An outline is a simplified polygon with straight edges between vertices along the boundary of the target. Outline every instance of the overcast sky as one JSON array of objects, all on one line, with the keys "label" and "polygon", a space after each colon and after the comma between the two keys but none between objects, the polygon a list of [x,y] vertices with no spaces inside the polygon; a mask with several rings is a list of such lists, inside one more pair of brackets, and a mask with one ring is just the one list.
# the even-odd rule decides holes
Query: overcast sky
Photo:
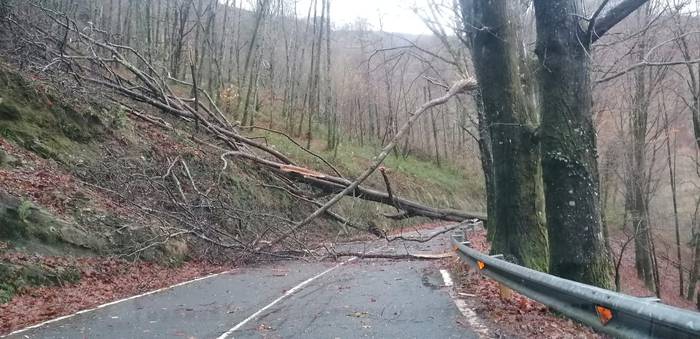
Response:
[{"label": "overcast sky", "polygon": [[[428,34],[429,32],[421,20],[411,9],[415,6],[420,6],[425,4],[427,0],[331,0],[331,19],[335,27],[339,28],[347,24],[355,22],[357,18],[364,18],[371,24],[373,29],[378,30],[381,22],[384,31],[391,32],[397,32],[417,34]],[[298,10],[305,18],[310,0],[300,0],[298,6]]]},{"label": "overcast sky", "polygon": [[381,0],[331,0],[331,18],[335,21],[338,26],[355,21],[357,17],[365,18],[372,25],[374,29],[379,29],[380,21],[385,31],[420,34],[428,32],[420,18],[411,10],[414,6],[419,5],[421,1]]}]

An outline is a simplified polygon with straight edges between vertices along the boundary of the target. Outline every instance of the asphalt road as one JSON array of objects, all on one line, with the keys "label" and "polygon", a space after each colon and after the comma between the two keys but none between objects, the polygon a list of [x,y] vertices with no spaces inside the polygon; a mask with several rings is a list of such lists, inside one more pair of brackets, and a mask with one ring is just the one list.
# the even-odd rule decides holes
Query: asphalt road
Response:
[{"label": "asphalt road", "polygon": [[[450,296],[437,262],[354,259],[346,258],[342,261],[314,263],[291,262],[241,269],[194,282],[171,289],[121,302],[11,335],[10,338],[295,338],[476,338],[476,334],[463,324],[467,323]],[[407,250],[438,253],[449,249],[446,235],[425,244],[399,244],[359,243],[342,246],[344,250],[403,253]]]}]

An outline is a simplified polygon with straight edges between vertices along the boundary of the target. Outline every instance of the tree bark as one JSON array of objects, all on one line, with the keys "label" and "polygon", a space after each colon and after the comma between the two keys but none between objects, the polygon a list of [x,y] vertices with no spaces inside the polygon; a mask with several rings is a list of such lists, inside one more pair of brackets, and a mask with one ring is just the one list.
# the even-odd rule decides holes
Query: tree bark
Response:
[{"label": "tree bark", "polygon": [[[496,196],[495,173],[493,169],[492,143],[488,127],[488,121],[485,116],[483,102],[481,98],[480,90],[476,90],[475,97],[479,132],[478,135],[478,145],[481,157],[482,169],[484,176],[486,195],[487,215],[493,217],[496,213]],[[484,224],[487,231],[488,237],[491,241],[493,232],[489,231],[493,222],[490,217]]]},{"label": "tree bark", "polygon": [[[433,107],[429,111],[429,115],[431,123],[432,129],[433,137],[435,152],[435,161],[437,166],[441,168],[440,156],[439,145],[438,132],[435,115]],[[424,101],[428,101],[432,99],[432,94],[429,87],[424,87]]]},{"label": "tree bark", "polygon": [[592,96],[591,92],[589,43],[582,39],[583,31],[579,24],[579,18],[572,13],[579,13],[579,4],[574,0],[534,0],[537,28],[537,42],[536,53],[541,64],[539,81],[540,85],[542,111],[541,139],[542,161],[547,220],[550,244],[550,272],[561,277],[607,288],[611,287],[611,267],[606,249],[601,223],[596,137],[592,116]]},{"label": "tree bark", "polygon": [[[253,27],[253,32],[248,47],[245,59],[241,84],[246,87],[245,89],[246,93],[245,97],[239,97],[239,106],[238,113],[243,112],[242,123],[244,125],[250,125],[249,121],[251,101],[254,87],[256,84],[257,78],[255,62],[260,62],[253,60],[254,56],[257,55],[260,44],[259,39],[260,32],[267,10],[268,10],[269,0],[258,0],[256,6],[255,19]],[[244,88],[238,86],[241,90]]]},{"label": "tree bark", "polygon": [[[692,241],[694,253],[692,265],[688,281],[687,299],[692,301],[694,299],[696,292],[696,288],[698,280],[698,276],[700,275],[700,235],[695,228],[693,235]],[[694,226],[697,227],[697,225]]]},{"label": "tree bark", "polygon": [[[655,289],[653,264],[651,248],[651,236],[648,217],[650,195],[649,191],[650,181],[648,174],[651,169],[647,169],[647,146],[648,122],[650,99],[657,83],[655,77],[645,68],[639,68],[633,73],[634,83],[634,92],[632,98],[632,105],[628,120],[630,139],[627,172],[626,179],[626,198],[625,211],[631,218],[631,225],[635,235],[635,265],[638,277],[644,281],[647,288],[651,290]],[[642,62],[647,52],[647,45],[651,38],[647,35],[647,31],[643,31],[639,36],[638,43],[633,54],[636,62]],[[650,16],[648,5],[644,14],[641,10],[637,17],[639,27],[646,27]]]},{"label": "tree bark", "polygon": [[545,223],[543,190],[538,146],[534,133],[537,121],[536,116],[521,82],[521,58],[520,19],[515,7],[519,4],[509,1],[474,0],[469,8],[468,1],[463,1],[464,18],[469,18],[466,28],[472,32],[472,52],[477,78],[481,85],[481,96],[491,142],[493,160],[491,164],[493,168],[495,193],[494,211],[489,213],[489,236],[492,240],[492,252],[502,254],[519,264],[543,271],[548,269],[548,243]]}]

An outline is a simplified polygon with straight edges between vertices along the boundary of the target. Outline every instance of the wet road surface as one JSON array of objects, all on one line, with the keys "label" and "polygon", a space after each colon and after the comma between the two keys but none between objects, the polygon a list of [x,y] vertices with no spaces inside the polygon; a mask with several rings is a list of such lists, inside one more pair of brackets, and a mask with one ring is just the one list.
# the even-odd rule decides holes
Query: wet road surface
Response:
[{"label": "wet road surface", "polygon": [[[465,326],[463,316],[455,305],[440,271],[440,262],[346,258],[338,261],[311,263],[293,261],[257,267],[245,268],[207,278],[174,288],[121,302],[11,335],[9,338],[331,338],[476,338],[474,332]],[[342,250],[362,252],[369,250],[375,253],[442,252],[449,250],[448,235],[443,235],[427,243],[359,243],[343,245]]]}]

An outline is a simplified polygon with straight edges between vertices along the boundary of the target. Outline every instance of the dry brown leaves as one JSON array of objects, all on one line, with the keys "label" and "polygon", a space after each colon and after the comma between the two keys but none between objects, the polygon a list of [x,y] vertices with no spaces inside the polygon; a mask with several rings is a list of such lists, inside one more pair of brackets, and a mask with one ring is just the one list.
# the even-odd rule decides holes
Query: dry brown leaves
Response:
[{"label": "dry brown leaves", "polygon": [[[596,338],[600,336],[589,328],[568,319],[560,317],[550,312],[547,307],[515,292],[504,289],[496,282],[476,272],[467,270],[465,265],[458,259],[454,259],[452,264],[458,280],[458,292],[465,296],[468,304],[489,323],[489,328],[507,337],[532,338]],[[488,253],[490,246],[483,230],[468,233],[469,240],[473,247],[480,251]]]},{"label": "dry brown leaves", "polygon": [[[675,250],[675,244],[665,244],[663,240],[663,235],[659,234],[654,234],[656,245],[656,251],[659,267],[661,291],[661,299],[663,303],[670,305],[695,311],[697,311],[695,303],[684,298],[679,295],[679,280],[677,264],[673,261],[676,257]],[[642,280],[638,278],[635,267],[635,252],[634,245],[630,244],[624,251],[620,267],[621,292],[631,295],[641,297],[655,296],[655,293],[647,288]],[[611,235],[611,247],[616,256],[619,256],[621,245],[628,239],[625,235],[616,233]],[[682,257],[685,261],[683,266],[686,268],[686,279],[692,257],[692,252],[686,247],[681,248],[686,252]],[[687,280],[684,285],[684,289],[687,289]],[[675,258],[670,260],[667,258]]]},{"label": "dry brown leaves", "polygon": [[31,152],[16,146],[0,137],[0,149],[19,160],[21,165],[6,169],[0,169],[0,189],[28,200],[62,217],[67,215],[70,208],[70,203],[75,199],[84,199],[91,202],[94,206],[100,209],[123,215],[131,215],[129,209],[100,192],[93,189],[88,189],[71,174],[52,161],[43,159]]},{"label": "dry brown leaves", "polygon": [[53,267],[77,267],[81,273],[81,279],[78,283],[61,286],[32,288],[26,289],[8,303],[0,305],[0,335],[37,323],[109,302],[186,281],[209,274],[224,271],[227,267],[212,265],[205,262],[189,262],[178,268],[168,268],[151,263],[133,262],[110,258],[75,258],[31,256],[23,254],[14,253],[1,256],[0,260],[11,262],[17,264],[40,261],[42,264]]},{"label": "dry brown leaves", "polygon": [[132,121],[137,127],[136,131],[143,140],[147,140],[147,142],[159,156],[174,158],[177,156],[184,156],[189,155],[197,157],[204,157],[204,152],[197,147],[190,146],[183,142],[177,140],[159,127],[147,122],[132,120]]}]

